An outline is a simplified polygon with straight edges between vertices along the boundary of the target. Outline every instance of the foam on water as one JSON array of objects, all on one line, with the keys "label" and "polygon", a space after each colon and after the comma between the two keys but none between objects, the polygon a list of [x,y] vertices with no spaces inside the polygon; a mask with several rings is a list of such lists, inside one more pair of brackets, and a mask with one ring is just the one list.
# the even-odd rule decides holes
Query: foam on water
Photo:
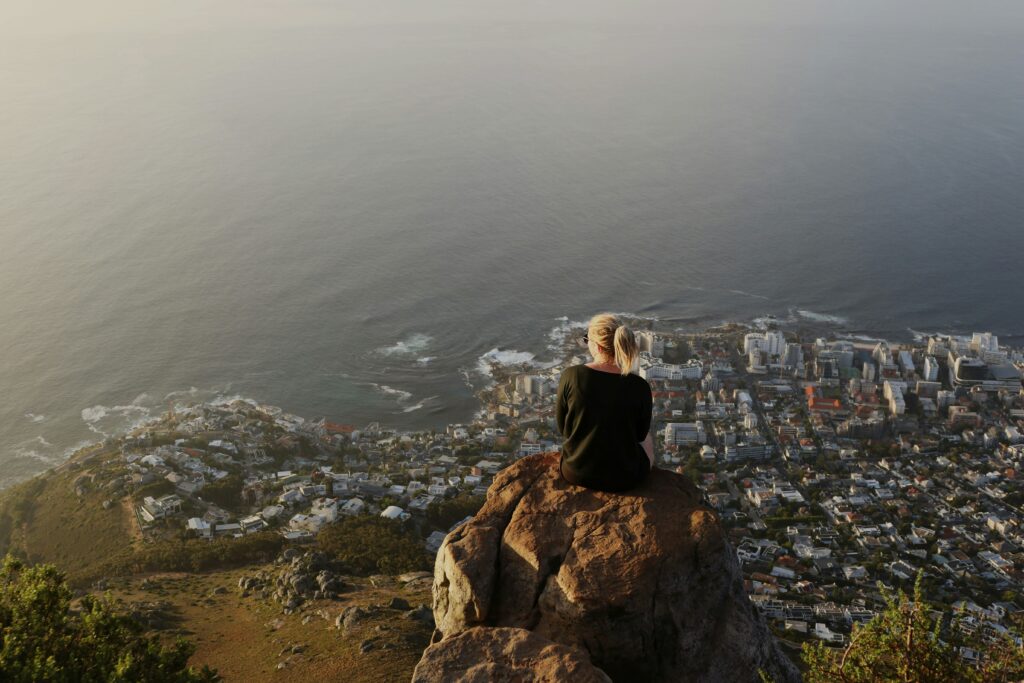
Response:
[{"label": "foam on water", "polygon": [[440,396],[435,395],[423,399],[419,402],[413,405],[402,408],[402,413],[410,413],[423,408],[425,404],[440,397]]},{"label": "foam on water", "polygon": [[843,325],[849,321],[842,316],[820,313],[804,309],[797,309],[796,312],[802,318],[816,322],[838,325]]},{"label": "foam on water", "polygon": [[770,297],[758,294],[748,292],[741,290],[733,289],[729,289],[728,292],[739,295],[763,300],[770,301]]},{"label": "foam on water", "polygon": [[13,454],[15,458],[28,459],[35,460],[49,467],[53,466],[60,463],[63,459],[55,451],[53,445],[40,435],[25,442],[16,445],[13,450]]},{"label": "foam on water", "polygon": [[570,334],[579,333],[586,330],[589,320],[583,320],[571,321],[568,316],[561,316],[555,319],[559,321],[547,334],[549,342],[547,349],[553,352],[559,352]]},{"label": "foam on water", "polygon": [[502,350],[496,347],[485,353],[479,357],[476,367],[477,371],[482,375],[489,378],[493,378],[493,365],[506,366],[528,364],[533,365],[535,357],[534,354],[526,351],[508,350]]},{"label": "foam on water", "polygon": [[428,347],[433,339],[431,336],[423,333],[414,333],[405,339],[401,340],[390,346],[380,347],[374,351],[379,354],[386,356],[396,356],[412,355],[420,353]]}]

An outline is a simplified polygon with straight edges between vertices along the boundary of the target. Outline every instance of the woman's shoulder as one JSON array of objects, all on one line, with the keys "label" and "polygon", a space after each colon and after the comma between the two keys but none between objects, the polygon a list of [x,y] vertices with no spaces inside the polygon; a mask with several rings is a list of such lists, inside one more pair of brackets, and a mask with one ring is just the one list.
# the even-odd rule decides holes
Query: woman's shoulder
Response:
[{"label": "woman's shoulder", "polygon": [[560,378],[560,382],[564,383],[564,382],[573,380],[584,366],[582,365],[573,365],[565,368],[562,372]]},{"label": "woman's shoulder", "polygon": [[632,372],[629,376],[630,381],[638,387],[647,390],[651,390],[650,384],[645,378],[640,375]]}]

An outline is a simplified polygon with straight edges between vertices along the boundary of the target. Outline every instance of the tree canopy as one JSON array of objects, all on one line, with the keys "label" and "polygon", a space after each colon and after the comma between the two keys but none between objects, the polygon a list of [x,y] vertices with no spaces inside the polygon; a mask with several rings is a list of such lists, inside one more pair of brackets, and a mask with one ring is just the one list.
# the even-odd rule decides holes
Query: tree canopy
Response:
[{"label": "tree canopy", "polygon": [[71,592],[62,573],[51,565],[27,566],[8,556],[0,567],[0,680],[15,682],[84,683],[156,682],[179,683],[203,683],[220,680],[216,672],[206,667],[197,671],[187,665],[195,646],[181,638],[170,646],[163,646],[156,637],[144,635],[142,626],[129,617],[115,612],[107,601],[86,596],[73,609]]},{"label": "tree canopy", "polygon": [[317,537],[317,543],[323,551],[333,556],[343,567],[345,572],[356,575],[367,575],[379,573],[390,574],[429,569],[429,561],[421,539],[398,521],[365,515],[354,517],[346,517],[324,528]]},{"label": "tree canopy", "polygon": [[[961,636],[956,626],[957,616],[947,634],[942,634],[942,621],[933,617],[930,606],[923,599],[922,574],[918,574],[913,597],[909,598],[901,591],[896,594],[885,592],[886,609],[865,624],[854,628],[848,645],[839,652],[820,643],[804,645],[803,660],[807,668],[805,683],[881,683],[887,681],[899,681],[907,683],[946,683],[953,681],[968,683],[1009,683],[1024,678],[1024,652],[1011,636],[1002,636],[986,641]],[[976,655],[977,663],[972,665],[963,655],[967,651]]]}]

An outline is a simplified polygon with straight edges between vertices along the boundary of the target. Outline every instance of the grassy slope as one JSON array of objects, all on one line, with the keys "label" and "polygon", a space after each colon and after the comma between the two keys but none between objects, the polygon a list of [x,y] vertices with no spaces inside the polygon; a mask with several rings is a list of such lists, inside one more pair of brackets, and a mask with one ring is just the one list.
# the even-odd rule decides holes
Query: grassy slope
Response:
[{"label": "grassy slope", "polygon": [[[336,601],[319,601],[305,605],[300,613],[286,616],[276,604],[253,597],[242,598],[236,586],[239,577],[256,569],[197,574],[164,574],[152,576],[144,589],[139,579],[117,580],[109,592],[113,598],[126,601],[169,601],[177,621],[176,629],[198,647],[191,663],[216,668],[226,681],[337,680],[360,682],[408,681],[433,629],[420,622],[401,618],[401,612],[386,610],[346,633],[334,627],[334,617],[349,605],[386,604],[394,595],[404,597],[411,605],[430,604],[430,588],[407,589],[395,583],[376,588],[363,579],[350,579],[360,585]],[[297,643],[307,646],[301,654],[281,655],[282,650]],[[361,655],[361,642],[375,638],[375,648]],[[330,621],[316,615],[317,610],[327,610]],[[226,587],[227,593],[213,595],[214,588]],[[285,668],[277,669],[279,662],[286,662]],[[311,615],[306,625],[303,617]]]},{"label": "grassy slope", "polygon": [[[97,463],[90,467],[66,468],[45,474],[3,492],[0,496],[0,555],[11,552],[32,562],[52,563],[68,571],[71,580],[88,572],[114,554],[130,546],[135,534],[130,506],[123,505],[119,498],[108,495],[102,488],[101,466]],[[87,491],[80,498],[75,491],[75,483],[79,478],[99,472],[95,483],[86,484]],[[113,500],[109,509],[103,509],[102,502],[109,499]]]},{"label": "grassy slope", "polygon": [[[400,612],[385,610],[347,633],[334,628],[334,618],[348,605],[386,604],[396,594],[414,605],[432,603],[429,588],[408,589],[395,583],[375,588],[365,579],[349,579],[358,587],[335,601],[320,601],[304,606],[301,612],[287,617],[276,604],[251,597],[242,599],[237,588],[238,577],[259,570],[229,570],[199,574],[160,574],[142,589],[141,577],[111,580],[111,597],[129,602],[162,600],[171,603],[175,622],[166,633],[168,638],[182,635],[198,646],[191,663],[216,668],[227,681],[340,680],[356,682],[407,681],[429,640],[431,628],[417,621],[403,619]],[[104,488],[110,471],[101,455],[82,463],[72,464],[0,492],[0,556],[10,552],[34,562],[52,563],[65,570],[73,583],[95,576],[106,560],[138,542],[131,501]],[[283,648],[299,643],[307,647],[301,654],[280,655]],[[376,647],[367,653],[360,653],[360,645],[372,638]],[[74,491],[85,475],[86,483],[81,497]],[[315,615],[317,610],[326,610],[331,620]],[[226,587],[227,593],[212,594],[216,587]],[[113,500],[108,510],[103,508],[104,500]],[[306,615],[314,615],[303,625]]]}]

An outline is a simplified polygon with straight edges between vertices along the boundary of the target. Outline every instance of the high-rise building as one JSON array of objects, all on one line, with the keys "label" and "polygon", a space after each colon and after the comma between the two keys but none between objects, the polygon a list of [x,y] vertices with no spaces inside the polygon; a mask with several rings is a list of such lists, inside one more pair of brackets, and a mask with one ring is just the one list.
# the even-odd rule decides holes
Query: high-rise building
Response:
[{"label": "high-rise building", "polygon": [[659,338],[651,331],[639,331],[636,335],[639,351],[649,353],[656,358],[660,358],[664,356],[665,345],[664,340]]},{"label": "high-rise building", "polygon": [[992,352],[999,352],[999,344],[998,337],[989,332],[982,333],[974,332],[970,344],[972,350],[980,355],[983,351]]},{"label": "high-rise building", "polygon": [[664,430],[664,443],[667,445],[677,445],[702,444],[706,443],[706,434],[702,423],[698,421],[693,423],[666,423]]}]

